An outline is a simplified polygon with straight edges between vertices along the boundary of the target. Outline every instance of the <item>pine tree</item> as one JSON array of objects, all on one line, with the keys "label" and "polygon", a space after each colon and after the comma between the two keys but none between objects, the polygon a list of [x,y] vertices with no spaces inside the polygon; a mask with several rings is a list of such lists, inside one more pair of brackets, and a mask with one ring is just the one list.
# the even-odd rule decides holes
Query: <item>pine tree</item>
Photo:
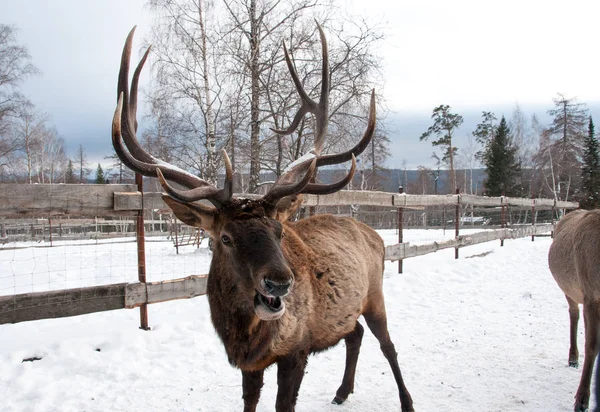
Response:
[{"label": "pine tree", "polygon": [[438,139],[431,142],[434,147],[439,146],[442,148],[442,161],[446,162],[449,166],[450,172],[450,182],[452,192],[456,186],[456,178],[455,173],[454,160],[457,154],[457,147],[453,146],[452,138],[454,133],[463,123],[463,117],[457,114],[450,113],[450,105],[440,105],[434,109],[431,117],[434,121],[433,125],[429,127],[427,131],[420,136],[420,141],[426,140],[434,134]]},{"label": "pine tree", "polygon": [[600,158],[598,141],[595,136],[595,127],[592,119],[590,116],[588,126],[588,133],[583,143],[584,147],[581,172],[582,174],[582,190],[580,206],[585,209],[594,209],[600,207]]},{"label": "pine tree", "polygon": [[104,176],[104,172],[99,162],[98,165],[96,173],[95,183],[98,184],[105,184],[106,182]]},{"label": "pine tree", "polygon": [[65,173],[65,177],[64,179],[65,183],[76,183],[76,179],[75,174],[73,169],[73,165],[72,160],[69,159]]},{"label": "pine tree", "polygon": [[520,174],[520,166],[517,155],[517,147],[513,144],[510,130],[504,117],[503,116],[487,149],[484,156],[484,163],[486,167],[488,176],[484,184],[487,190],[487,195],[492,196],[518,196],[523,193],[517,182]]}]

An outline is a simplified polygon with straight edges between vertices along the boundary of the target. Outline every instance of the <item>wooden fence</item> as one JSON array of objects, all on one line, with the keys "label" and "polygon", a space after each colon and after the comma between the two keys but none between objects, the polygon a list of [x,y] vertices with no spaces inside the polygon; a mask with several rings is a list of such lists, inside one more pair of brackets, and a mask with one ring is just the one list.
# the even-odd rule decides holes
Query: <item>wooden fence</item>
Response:
[{"label": "wooden fence", "polygon": [[[161,282],[127,283],[44,292],[28,293],[9,296],[0,296],[0,324],[78,315],[109,310],[137,307],[148,304],[199,296],[206,293],[206,274]],[[136,185],[32,185],[0,184],[0,218],[19,218],[67,216],[136,216],[140,210],[167,209],[160,193],[139,193]],[[529,199],[502,197],[485,197],[469,195],[417,195],[359,191],[342,191],[328,196],[306,195],[303,203],[308,206],[361,205],[391,207],[399,209],[438,205],[455,205],[457,210],[466,205],[504,208],[508,206],[537,209],[570,209],[579,207],[577,203],[556,201],[549,199]],[[545,224],[485,231],[467,235],[457,235],[455,239],[423,245],[401,243],[386,247],[386,260],[399,260],[430,253],[447,248],[458,248],[490,241],[538,235],[553,230],[553,224]]]}]

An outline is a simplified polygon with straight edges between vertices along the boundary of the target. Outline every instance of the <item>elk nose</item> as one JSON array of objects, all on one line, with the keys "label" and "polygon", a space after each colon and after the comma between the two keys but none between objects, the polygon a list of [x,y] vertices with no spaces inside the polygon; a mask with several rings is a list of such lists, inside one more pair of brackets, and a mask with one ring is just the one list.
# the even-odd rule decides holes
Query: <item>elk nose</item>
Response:
[{"label": "elk nose", "polygon": [[287,295],[291,286],[291,282],[288,281],[284,283],[278,282],[265,278],[263,280],[263,287],[267,293],[274,297],[279,297]]}]

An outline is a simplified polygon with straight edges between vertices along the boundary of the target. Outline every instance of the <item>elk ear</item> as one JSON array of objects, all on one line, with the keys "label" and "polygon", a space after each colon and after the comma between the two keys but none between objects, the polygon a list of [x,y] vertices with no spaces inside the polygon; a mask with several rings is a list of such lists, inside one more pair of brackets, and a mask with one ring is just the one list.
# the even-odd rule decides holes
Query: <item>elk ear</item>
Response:
[{"label": "elk ear", "polygon": [[303,198],[302,194],[294,194],[296,195],[287,196],[283,198],[277,203],[276,208],[276,215],[275,219],[280,222],[287,221],[297,210],[303,202]]},{"label": "elk ear", "polygon": [[211,235],[213,233],[215,212],[207,207],[202,206],[197,204],[180,202],[172,198],[167,195],[163,195],[162,197],[166,204],[170,207],[177,218],[186,224],[195,227],[201,228],[210,233]]}]

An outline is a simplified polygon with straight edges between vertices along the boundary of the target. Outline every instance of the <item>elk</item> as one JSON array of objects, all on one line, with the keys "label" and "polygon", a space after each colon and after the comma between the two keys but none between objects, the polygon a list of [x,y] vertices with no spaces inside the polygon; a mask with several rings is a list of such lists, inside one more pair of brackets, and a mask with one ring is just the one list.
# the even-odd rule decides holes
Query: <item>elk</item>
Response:
[{"label": "elk", "polygon": [[579,318],[579,304],[583,304],[583,310],[585,329],[585,351],[583,368],[578,389],[575,396],[574,410],[579,412],[588,410],[590,395],[590,386],[593,368],[598,351],[600,324],[600,280],[598,258],[599,250],[600,220],[600,210],[579,210],[569,213],[560,220],[556,226],[554,239],[549,251],[548,259],[551,272],[554,278],[565,295],[569,307],[570,323],[570,345],[568,361],[570,366],[579,367],[579,354],[577,346],[577,329]]},{"label": "elk", "polygon": [[[207,293],[212,323],[223,344],[230,363],[241,370],[244,412],[255,412],[259,400],[264,370],[272,364],[277,364],[278,390],[276,400],[276,412],[289,412],[294,410],[309,354],[322,351],[344,339],[346,344],[346,361],[344,375],[333,402],[341,405],[353,391],[356,366],[364,330],[358,320],[361,315],[380,343],[381,350],[389,362],[398,387],[402,411],[414,411],[411,397],[403,381],[395,349],[388,331],[383,292],[384,243],[374,230],[351,218],[320,215],[296,222],[285,221],[288,215],[298,204],[297,197],[303,194],[328,194],[343,189],[352,178],[356,167],[356,158],[369,144],[374,131],[376,118],[374,91],[372,91],[367,129],[359,143],[349,151],[336,154],[320,155],[328,125],[329,71],[327,44],[323,31],[319,25],[323,56],[320,100],[316,102],[308,96],[299,79],[284,43],[285,60],[303,104],[287,130],[273,130],[281,134],[291,134],[308,112],[315,116],[315,153],[291,164],[264,196],[254,200],[233,197],[232,167],[226,152],[222,151],[226,172],[223,187],[218,188],[193,175],[152,156],[141,147],[136,137],[136,111],[138,78],[148,54],[148,49],[135,69],[129,93],[128,76],[132,39],[135,28],[129,33],[122,55],[118,84],[118,101],[112,125],[113,145],[122,162],[137,173],[158,178],[166,194],[162,197],[179,219],[189,225],[205,229],[215,241],[207,285]],[[319,167],[351,161],[350,172],[342,180],[329,184],[311,183]],[[168,180],[181,186],[175,188]]]}]

